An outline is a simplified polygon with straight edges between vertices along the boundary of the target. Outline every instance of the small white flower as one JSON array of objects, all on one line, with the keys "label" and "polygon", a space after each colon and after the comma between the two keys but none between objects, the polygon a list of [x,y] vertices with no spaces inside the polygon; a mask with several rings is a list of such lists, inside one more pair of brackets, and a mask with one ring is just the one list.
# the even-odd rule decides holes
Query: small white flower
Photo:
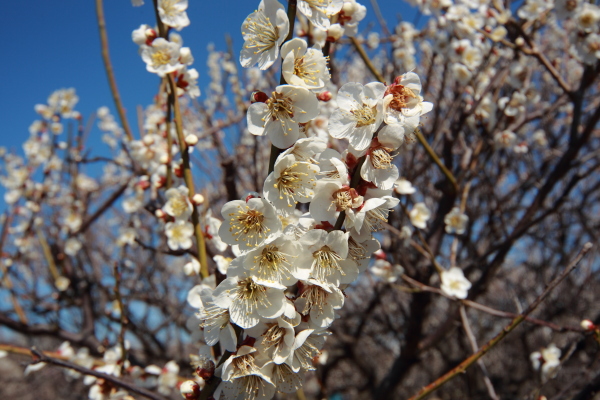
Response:
[{"label": "small white flower", "polygon": [[341,0],[299,0],[297,5],[298,9],[314,26],[327,30],[330,25],[329,17],[339,13],[345,1]]},{"label": "small white flower", "polygon": [[511,149],[515,145],[517,138],[516,134],[514,132],[507,130],[503,130],[505,131],[497,132],[494,136],[494,143],[497,148]]},{"label": "small white flower", "polygon": [[401,275],[404,274],[404,269],[399,265],[393,265],[386,260],[378,259],[370,269],[371,273],[389,283],[395,283]]},{"label": "small white flower", "polygon": [[320,283],[311,279],[307,282],[303,283],[301,292],[295,302],[295,306],[302,315],[310,317],[310,326],[316,328],[327,328],[332,324],[335,318],[335,310],[342,308],[344,301],[344,296],[340,289],[335,285],[326,284]]},{"label": "small white flower", "polygon": [[142,58],[146,64],[149,72],[158,74],[160,77],[164,77],[169,73],[173,72],[183,66],[179,62],[179,58],[181,45],[173,42],[170,42],[163,38],[156,38],[150,46],[143,46],[142,55],[141,53]]},{"label": "small white flower", "polygon": [[383,103],[385,115],[385,122],[389,124],[403,123],[408,125],[414,129],[418,124],[418,117],[427,113],[433,109],[433,104],[429,102],[425,102],[420,94],[422,87],[420,79],[416,73],[409,72],[396,78],[393,84],[389,85],[385,90]]},{"label": "small white flower", "polygon": [[412,224],[417,228],[424,229],[426,228],[426,224],[429,219],[431,215],[430,211],[424,203],[421,202],[414,205],[413,209],[409,212],[409,216]]},{"label": "small white flower", "polygon": [[377,81],[364,86],[359,83],[348,83],[344,85],[339,89],[337,99],[338,109],[335,110],[329,121],[329,131],[331,136],[338,139],[348,139],[351,147],[357,151],[362,151],[369,147],[374,133],[377,129],[383,120],[382,107],[382,101],[385,90],[385,86]]},{"label": "small white flower", "polygon": [[442,271],[440,278],[442,283],[441,286],[441,290],[446,294],[450,296],[454,296],[460,299],[464,299],[467,297],[468,291],[472,286],[468,279],[464,275],[463,271],[457,267],[453,267],[448,270]]},{"label": "small white flower", "polygon": [[188,276],[200,275],[201,264],[196,258],[192,257],[190,261],[184,265],[183,270],[184,268],[184,273]]},{"label": "small white flower", "polygon": [[213,293],[214,302],[217,306],[229,310],[231,321],[245,330],[254,326],[263,318],[276,318],[282,315],[285,310],[285,296],[283,290],[285,286],[273,284],[274,287],[267,286],[260,284],[252,277],[243,275],[228,278],[219,284]]},{"label": "small white flower", "polygon": [[264,196],[268,200],[276,207],[279,212],[286,216],[290,214],[294,211],[294,206],[299,202],[303,203],[310,202],[314,196],[314,189],[316,185],[316,176],[319,171],[319,167],[307,162],[299,162],[294,155],[289,154],[282,157],[280,156],[275,164],[274,171],[266,178],[264,186]]},{"label": "small white flower", "polygon": [[171,188],[166,191],[165,194],[167,201],[163,209],[167,214],[173,217],[177,220],[187,220],[193,211],[193,207],[189,199],[189,189],[185,186],[182,185],[177,188]]},{"label": "small white flower", "polygon": [[66,254],[70,256],[75,256],[79,251],[82,247],[82,245],[80,241],[76,238],[73,237],[66,240],[64,249]]},{"label": "small white flower", "polygon": [[334,285],[339,285],[342,283],[350,283],[354,281],[358,275],[358,269],[355,263],[351,260],[347,259],[348,255],[348,245],[349,233],[337,230],[330,232],[320,229],[315,229],[308,232],[300,238],[299,242],[305,247],[306,251],[302,252],[298,259],[298,263],[305,263],[311,265],[311,271],[310,276],[312,281],[318,282],[321,286]]},{"label": "small white flower", "polygon": [[161,21],[165,24],[179,31],[190,24],[190,21],[187,15],[186,10],[188,6],[188,0],[158,0],[158,10]]},{"label": "small white flower", "polygon": [[324,87],[330,80],[329,70],[327,66],[327,60],[318,46],[308,49],[306,41],[298,38],[294,38],[283,45],[281,49],[281,55],[283,59],[282,68],[282,73],[285,79],[289,84],[304,87],[308,89],[319,89]]},{"label": "small white flower", "polygon": [[534,352],[530,354],[530,359],[535,370],[540,370],[541,366],[541,378],[543,383],[555,377],[560,366],[560,362],[561,350],[556,345],[552,343],[547,348],[543,348],[540,352]]},{"label": "small white flower", "polygon": [[170,222],[165,225],[165,232],[168,239],[168,245],[170,249],[175,250],[181,249],[186,250],[192,247],[192,236],[194,232],[193,225],[187,221],[179,220],[180,221]]},{"label": "small white flower", "polygon": [[297,141],[300,131],[298,124],[307,122],[318,115],[318,101],[314,94],[304,87],[288,85],[277,86],[271,97],[264,102],[257,102],[249,106],[247,114],[248,130],[255,135],[267,135],[275,147],[282,149],[290,147]]},{"label": "small white flower", "polygon": [[374,183],[380,189],[385,190],[392,189],[399,176],[398,168],[392,163],[395,155],[393,152],[400,147],[404,140],[404,129],[398,124],[386,125],[380,132],[378,137],[372,141],[372,145],[367,152],[365,160],[361,167],[360,175],[365,181]]},{"label": "small white flower", "polygon": [[450,234],[455,233],[459,235],[463,234],[465,232],[468,221],[468,216],[461,212],[459,207],[454,207],[451,212],[446,215],[444,219],[446,232]]},{"label": "small white flower", "polygon": [[272,398],[276,392],[276,388],[272,382],[272,378],[273,364],[265,364],[263,367],[259,368],[255,360],[256,349],[249,346],[241,346],[236,353],[232,355],[223,363],[222,370],[222,381],[215,392],[214,399],[220,399],[223,392],[225,399],[235,399],[242,398],[250,400],[267,400]]},{"label": "small white flower", "polygon": [[289,20],[283,5],[276,0],[261,0],[258,10],[249,15],[242,25],[242,34],[245,41],[240,56],[240,62],[242,66],[248,68],[258,63],[260,69],[264,70],[268,68],[277,60],[279,49],[289,32]]},{"label": "small white flower", "polygon": [[394,185],[394,190],[397,194],[402,195],[410,195],[415,193],[416,189],[412,186],[411,182],[406,179],[401,177],[397,180],[396,181]]},{"label": "small white flower", "polygon": [[253,247],[263,244],[268,237],[281,233],[282,227],[281,222],[277,216],[275,209],[268,201],[262,198],[251,198],[246,201],[240,200],[236,200],[226,203],[223,207],[221,212],[225,222],[219,227],[219,237],[226,243],[230,245],[241,245],[245,244],[241,250],[245,251],[247,247]]}]

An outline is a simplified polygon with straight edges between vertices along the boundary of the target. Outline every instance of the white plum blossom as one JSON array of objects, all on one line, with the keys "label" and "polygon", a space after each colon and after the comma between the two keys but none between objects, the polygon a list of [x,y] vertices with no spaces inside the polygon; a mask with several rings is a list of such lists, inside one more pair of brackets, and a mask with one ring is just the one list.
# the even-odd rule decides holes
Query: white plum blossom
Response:
[{"label": "white plum blossom", "polygon": [[418,203],[416,203],[409,213],[409,216],[412,224],[416,227],[422,229],[426,229],[426,224],[432,214],[423,201]]},{"label": "white plum blossom", "polygon": [[326,328],[332,324],[335,318],[335,310],[342,308],[344,301],[344,296],[340,289],[334,285],[319,282],[311,280],[303,284],[299,296],[295,302],[296,306],[301,314],[310,317],[310,326],[313,328]]},{"label": "white plum blossom", "polygon": [[494,135],[494,144],[497,148],[510,149],[516,144],[517,137],[515,133],[509,130],[506,130],[498,132]]},{"label": "white plum blossom", "polygon": [[303,250],[302,246],[292,237],[285,235],[284,234],[267,241],[262,245],[248,252],[244,259],[243,265],[246,270],[254,276],[257,283],[269,285],[273,283],[290,287],[299,280],[304,280],[308,279],[311,269],[309,264],[304,264],[296,262],[298,257]]},{"label": "white plum blossom", "polygon": [[219,232],[219,236],[221,240],[230,245],[243,245],[242,251],[248,250],[245,247],[255,247],[265,242],[269,236],[276,235],[281,232],[282,226],[281,222],[277,216],[275,208],[266,200],[262,198],[250,198],[247,200],[236,200],[226,203],[223,207],[221,212],[225,222],[220,225]]},{"label": "white plum blossom", "polygon": [[323,180],[318,181],[315,191],[316,193],[310,204],[309,208],[311,216],[318,221],[331,221],[337,218],[339,212],[342,211],[346,212],[346,216],[353,213],[352,209],[360,207],[363,203],[363,197],[358,194],[355,189],[349,187],[348,182],[336,179],[329,180],[324,178]]},{"label": "white plum blossom", "polygon": [[232,352],[236,351],[237,343],[237,336],[233,327],[230,321],[230,315],[228,309],[216,305],[213,296],[213,289],[204,285],[199,285],[199,293],[200,301],[197,301],[195,296],[188,295],[188,301],[199,310],[197,316],[200,321],[200,325],[203,329],[205,343],[211,347],[218,343],[225,349]]},{"label": "white plum blossom", "polygon": [[541,14],[553,8],[554,4],[554,0],[526,0],[524,4],[520,7],[517,13],[520,18],[527,20],[531,20],[539,18]]},{"label": "white plum blossom", "polygon": [[389,85],[385,90],[383,101],[385,116],[385,122],[389,124],[405,123],[413,129],[418,125],[418,117],[427,113],[433,109],[433,104],[429,102],[425,102],[420,94],[422,88],[419,76],[411,71],[406,74],[399,76],[395,79],[393,84]]},{"label": "white plum blossom", "polygon": [[282,72],[283,76],[288,83],[292,85],[301,86],[311,90],[323,88],[330,80],[329,70],[327,66],[327,60],[317,44],[308,50],[306,41],[299,38],[294,38],[283,45],[281,49],[281,55],[283,59],[282,68]]},{"label": "white plum blossom", "polygon": [[385,87],[382,83],[374,82],[364,86],[359,83],[348,83],[344,85],[339,89],[337,99],[338,109],[335,110],[329,121],[329,130],[331,137],[339,139],[348,139],[350,144],[354,150],[359,151],[365,150],[370,144],[374,133],[380,125],[383,119],[383,105],[382,101]]},{"label": "white plum blossom", "polygon": [[177,70],[183,65],[179,63],[180,50],[181,45],[177,43],[168,41],[163,38],[157,38],[148,46],[143,46],[141,55],[149,72],[155,73],[161,77],[164,77],[168,74]]},{"label": "white plum blossom", "polygon": [[370,272],[374,275],[389,283],[395,283],[401,275],[404,274],[404,269],[399,265],[393,265],[388,261],[384,259],[377,259],[374,264],[370,269]]},{"label": "white plum blossom", "polygon": [[441,289],[445,294],[449,296],[453,296],[459,299],[465,299],[468,294],[468,290],[472,287],[471,282],[465,277],[463,271],[457,267],[453,267],[448,270],[442,271],[440,275],[441,283]]},{"label": "white plum blossom", "polygon": [[288,34],[289,30],[289,20],[283,5],[276,0],[261,0],[258,10],[249,15],[242,25],[242,34],[245,41],[240,56],[240,62],[242,66],[248,68],[258,63],[259,68],[264,70],[270,67],[278,58],[279,48]]},{"label": "white plum blossom", "polygon": [[256,325],[262,318],[276,318],[282,315],[285,310],[284,294],[283,290],[285,286],[273,283],[268,286],[258,283],[253,276],[242,275],[240,276],[230,277],[219,284],[213,293],[214,303],[221,308],[228,309],[232,322],[244,329],[250,328]]},{"label": "white plum blossom", "polygon": [[171,188],[166,191],[165,194],[167,201],[163,209],[167,214],[173,217],[177,220],[187,220],[193,211],[193,206],[189,198],[189,190],[186,186],[182,185],[177,188]]},{"label": "white plum blossom", "polygon": [[256,102],[249,107],[247,114],[248,130],[255,135],[267,135],[275,147],[284,149],[293,145],[299,137],[300,131],[298,124],[307,122],[318,115],[318,101],[313,93],[301,86],[279,85],[265,102]]},{"label": "white plum blossom", "polygon": [[297,262],[310,264],[312,266],[310,276],[312,281],[316,282],[325,287],[328,285],[339,285],[343,283],[350,283],[354,281],[358,275],[358,270],[355,263],[347,259],[348,253],[348,245],[349,233],[345,233],[339,230],[328,232],[322,229],[313,229],[302,236],[299,240],[306,250],[300,254]]},{"label": "white plum blossom", "polygon": [[347,36],[352,37],[356,35],[358,31],[358,26],[359,22],[365,18],[367,10],[365,6],[359,3],[354,0],[344,0],[344,3],[338,19],[339,23],[344,29],[344,34]]},{"label": "white plum blossom", "polygon": [[273,172],[266,178],[264,186],[264,197],[276,207],[278,211],[284,215],[288,215],[292,213],[295,205],[299,202],[304,203],[311,201],[314,196],[314,189],[316,185],[316,176],[319,171],[319,167],[311,163],[298,161],[292,153],[281,157],[276,161]]},{"label": "white plum blossom", "polygon": [[459,235],[463,234],[466,230],[466,226],[469,220],[467,215],[462,212],[459,207],[454,207],[444,218],[445,227],[445,231],[450,234],[455,233]]},{"label": "white plum blossom", "polygon": [[186,10],[188,6],[188,0],[158,0],[157,6],[160,19],[165,24],[179,31],[190,24],[190,21],[187,15]]},{"label": "white plum blossom", "polygon": [[344,0],[299,0],[297,6],[298,10],[315,26],[322,29],[327,30],[330,25],[330,21],[329,17],[339,13],[344,4]]},{"label": "white plum blossom", "polygon": [[416,189],[412,186],[411,182],[404,178],[400,177],[395,183],[394,186],[394,190],[397,194],[402,195],[410,195],[415,193]]},{"label": "white plum blossom", "polygon": [[397,124],[393,125],[387,125],[382,129],[377,138],[373,140],[371,146],[367,152],[365,160],[361,167],[360,174],[365,181],[374,183],[379,189],[385,190],[392,189],[399,176],[398,168],[393,163],[394,151],[400,147],[404,141],[404,129]]},{"label": "white plum blossom", "polygon": [[231,355],[223,364],[222,369],[222,381],[215,392],[214,399],[220,399],[222,392],[225,399],[248,400],[267,400],[272,398],[276,392],[276,388],[272,382],[272,376],[273,364],[267,364],[259,368],[255,360],[255,354],[257,349],[244,345],[239,348],[236,353]]},{"label": "white plum blossom", "polygon": [[553,343],[546,348],[541,349],[541,351],[531,353],[530,359],[535,370],[540,370],[541,366],[541,378],[543,383],[547,382],[548,380],[556,377],[560,364],[561,350]]},{"label": "white plum blossom", "polygon": [[168,245],[170,249],[175,250],[181,249],[186,250],[192,247],[192,236],[194,232],[194,228],[192,224],[186,221],[180,220],[174,222],[170,222],[165,225],[165,233],[168,239]]}]

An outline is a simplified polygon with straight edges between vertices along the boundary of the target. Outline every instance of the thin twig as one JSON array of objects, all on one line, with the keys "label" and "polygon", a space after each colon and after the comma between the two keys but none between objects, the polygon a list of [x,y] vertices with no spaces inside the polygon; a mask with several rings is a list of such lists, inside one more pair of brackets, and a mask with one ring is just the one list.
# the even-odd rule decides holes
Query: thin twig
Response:
[{"label": "thin twig", "polygon": [[[472,331],[467,317],[465,309],[462,304],[459,310],[463,326],[473,352],[475,353],[478,351],[478,347],[475,336]],[[477,363],[480,368],[483,375],[483,379],[489,395],[492,400],[499,400],[498,396],[496,393],[484,363],[480,358]]]},{"label": "thin twig", "polygon": [[593,246],[588,241],[579,253],[563,272],[548,285],[544,291],[523,313],[519,314],[516,318],[491,340],[481,347],[479,351],[466,359],[457,366],[433,382],[424,387],[416,394],[408,400],[421,400],[458,375],[466,371],[466,369],[482,357],[494,347],[512,331],[525,320],[527,316],[535,310],[556,287],[575,269],[583,257],[590,251]]},{"label": "thin twig", "polygon": [[81,373],[85,375],[90,375],[109,382],[117,386],[152,400],[165,400],[165,398],[159,395],[138,386],[122,380],[115,376],[92,370],[70,362],[47,356],[47,355],[39,351],[35,348],[31,348],[31,353],[34,357],[34,363],[43,362],[47,364],[51,364],[70,369]]},{"label": "thin twig", "polygon": [[96,9],[102,52],[102,56],[109,84],[115,105],[121,121],[122,126],[128,139],[132,141],[133,137],[125,112],[117,86],[109,53],[108,40],[102,0],[96,0]]}]

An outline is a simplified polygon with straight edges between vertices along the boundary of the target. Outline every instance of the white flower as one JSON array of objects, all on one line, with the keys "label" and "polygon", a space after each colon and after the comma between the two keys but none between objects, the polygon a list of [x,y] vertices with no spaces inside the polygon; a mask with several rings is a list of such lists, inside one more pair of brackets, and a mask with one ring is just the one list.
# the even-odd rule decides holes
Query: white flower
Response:
[{"label": "white flower", "polygon": [[407,195],[414,194],[417,190],[412,186],[411,182],[406,179],[401,177],[397,180],[396,181],[394,185],[394,190],[397,194],[402,195]]},{"label": "white flower", "polygon": [[416,227],[422,229],[426,229],[426,224],[429,219],[431,215],[430,211],[424,203],[421,202],[414,205],[413,209],[409,212],[409,216],[412,224]]},{"label": "white flower", "polygon": [[505,131],[497,132],[494,136],[494,142],[495,146],[499,148],[510,149],[515,145],[517,138],[516,134],[514,132],[507,130],[503,130]]},{"label": "white flower", "polygon": [[142,55],[141,53],[142,58],[147,65],[147,70],[152,73],[156,73],[161,77],[165,76],[169,73],[174,72],[182,66],[179,62],[179,58],[181,45],[173,42],[170,42],[163,38],[156,38],[150,46],[143,46]]},{"label": "white flower", "polygon": [[283,290],[285,286],[275,284],[268,286],[258,283],[252,276],[243,276],[230,277],[219,284],[213,293],[214,302],[217,306],[229,310],[231,321],[245,330],[254,326],[263,318],[276,318],[282,315],[285,310],[284,294]]},{"label": "white flower", "polygon": [[82,247],[82,245],[80,241],[76,238],[73,237],[66,240],[64,249],[66,254],[71,256],[75,256],[79,251]]},{"label": "white flower", "polygon": [[366,14],[366,7],[355,0],[345,0],[341,11],[338,20],[340,24],[344,26],[344,34],[351,37],[356,35],[358,28],[358,24],[361,20],[365,18]]},{"label": "white flower", "polygon": [[167,201],[163,209],[167,214],[173,217],[177,220],[187,220],[193,211],[193,206],[189,199],[189,189],[185,186],[182,185],[177,188],[171,188],[166,191],[165,194]]},{"label": "white flower", "polygon": [[214,399],[220,399],[223,392],[225,399],[263,400],[267,400],[272,398],[276,392],[276,388],[271,381],[272,376],[273,364],[266,364],[259,369],[255,361],[255,355],[256,349],[252,347],[243,345],[239,348],[236,353],[231,355],[223,364],[222,369],[222,381],[215,392]]},{"label": "white flower", "polygon": [[441,278],[441,290],[446,294],[450,296],[454,296],[460,299],[466,299],[468,292],[472,285],[464,275],[463,271],[459,268],[453,267],[448,270],[442,271],[440,278]]},{"label": "white flower", "polygon": [[206,226],[205,235],[208,240],[216,247],[218,251],[222,252],[227,249],[228,245],[221,240],[218,233],[222,222],[218,219],[212,216],[212,211],[209,209],[206,214],[205,219]]},{"label": "white flower", "polygon": [[539,370],[541,365],[541,377],[544,384],[548,379],[553,379],[556,375],[560,366],[560,362],[561,350],[556,345],[552,343],[547,348],[543,348],[540,352],[534,352],[530,354],[530,359],[535,370]]},{"label": "white flower", "polygon": [[393,151],[400,147],[404,140],[404,129],[398,124],[393,125],[386,125],[380,132],[378,137],[372,141],[372,144],[366,154],[366,158],[361,167],[360,175],[365,181],[374,183],[380,189],[385,190],[392,189],[399,176],[398,168],[392,163],[394,155]]},{"label": "white flower", "polygon": [[459,207],[454,207],[451,212],[446,215],[444,219],[445,225],[446,223],[445,229],[448,234],[455,233],[459,235],[463,234],[465,232],[468,221],[468,216],[461,212]]},{"label": "white flower", "polygon": [[389,195],[388,191],[373,189],[369,189],[365,195],[366,199],[361,207],[353,214],[348,214],[348,218],[346,221],[346,226],[355,237],[361,241],[369,238],[372,232],[374,232],[386,229],[385,223],[387,223],[390,210],[399,204],[399,199]]},{"label": "white flower", "polygon": [[371,273],[389,283],[395,283],[401,275],[404,274],[404,269],[399,265],[393,265],[386,260],[382,259],[378,259],[370,269]]},{"label": "white flower", "polygon": [[600,8],[594,4],[591,4],[585,1],[578,9],[574,17],[576,24],[577,29],[581,30],[585,32],[590,33],[598,30],[598,24],[600,21]]},{"label": "white flower", "polygon": [[338,13],[342,8],[344,1],[342,0],[299,0],[297,6],[299,11],[315,26],[325,30],[329,29],[330,23],[329,17]]},{"label": "white flower", "polygon": [[232,260],[231,258],[222,256],[223,255],[215,255],[213,258],[214,262],[217,264],[217,268],[218,270],[221,274],[226,275],[227,273],[228,268]]},{"label": "white flower", "polygon": [[382,83],[374,82],[364,86],[359,83],[348,83],[344,85],[339,89],[337,99],[338,109],[335,110],[329,121],[329,131],[331,136],[338,139],[347,139],[354,150],[361,151],[369,147],[371,141],[374,133],[381,123],[383,118],[382,109],[382,101],[385,87]]},{"label": "white flower", "polygon": [[294,206],[299,202],[303,203],[310,202],[314,196],[314,189],[316,185],[316,175],[319,171],[319,167],[307,162],[299,162],[294,155],[289,154],[282,157],[280,156],[275,164],[274,171],[266,178],[264,186],[264,196],[268,200],[276,207],[278,211],[284,215],[290,215],[294,210]]},{"label": "white flower", "polygon": [[304,280],[308,279],[310,272],[310,264],[304,264],[295,261],[303,250],[301,244],[296,241],[291,237],[285,235],[281,235],[248,252],[245,258],[243,264],[248,273],[253,275],[257,283],[269,285],[273,283],[289,287],[296,283],[299,279]]},{"label": "white flower", "polygon": [[305,123],[317,116],[318,112],[318,101],[313,93],[304,87],[288,85],[281,85],[276,88],[271,97],[264,102],[256,102],[249,107],[247,114],[248,130],[255,135],[268,135],[273,145],[281,149],[284,149],[294,144],[298,138],[300,132],[298,123]]},{"label": "white flower", "polygon": [[349,187],[347,181],[334,179],[332,180],[320,180],[317,184],[315,191],[315,196],[311,202],[309,208],[311,216],[318,221],[331,221],[337,218],[339,211],[345,211],[347,215],[354,213],[352,209],[360,207],[363,203],[363,197],[358,194],[355,189]]},{"label": "white flower", "polygon": [[280,317],[275,320],[261,323],[256,326],[245,331],[249,336],[257,339],[255,346],[261,354],[273,360],[274,364],[282,364],[292,355],[295,338],[294,325],[284,318]]},{"label": "white flower", "polygon": [[325,287],[329,284],[336,285],[343,283],[350,283],[354,281],[358,275],[358,269],[355,263],[351,260],[346,259],[348,255],[348,246],[349,232],[345,233],[339,230],[328,232],[322,229],[315,229],[308,232],[300,238],[299,242],[305,247],[306,251],[302,252],[298,259],[299,263],[311,264],[311,270],[310,277],[316,282]]},{"label": "white flower", "polygon": [[525,4],[520,7],[517,13],[520,18],[527,20],[531,20],[540,17],[542,13],[553,8],[554,2],[553,0],[526,0]]},{"label": "white flower", "polygon": [[194,229],[192,224],[186,221],[178,220],[180,221],[170,222],[165,225],[165,232],[168,239],[168,245],[170,249],[175,250],[181,249],[186,250],[192,247],[192,240],[191,238],[194,232]]},{"label": "white flower", "polygon": [[190,24],[190,21],[185,10],[188,8],[188,0],[158,0],[157,6],[160,18],[163,23],[179,31]]},{"label": "white flower", "polygon": [[427,113],[432,110],[433,104],[429,102],[425,102],[420,94],[422,88],[419,76],[411,71],[396,78],[393,84],[389,85],[385,90],[383,103],[385,115],[385,122],[389,124],[401,123],[405,123],[414,129],[418,124],[418,117]]},{"label": "white flower", "polygon": [[[275,209],[269,202],[262,198],[251,198],[246,201],[240,200],[230,201],[224,205],[221,211],[223,217],[225,221],[219,228],[219,237],[226,243],[230,245],[240,245],[245,244],[245,247],[255,247],[265,242],[269,236],[275,235],[281,232],[282,228],[281,222],[277,216]],[[240,249],[245,251],[245,248]]]},{"label": "white flower", "polygon": [[329,70],[327,66],[327,60],[318,46],[308,49],[306,41],[298,38],[294,38],[283,45],[281,49],[281,55],[283,59],[282,68],[282,73],[285,79],[289,84],[304,87],[308,89],[319,89],[324,87],[330,80]]},{"label": "white flower", "polygon": [[197,259],[193,257],[192,257],[190,261],[183,266],[185,267],[183,267],[185,275],[189,276],[198,275],[200,274],[201,265]]},{"label": "white flower", "polygon": [[203,328],[204,340],[208,346],[213,346],[218,343],[225,349],[234,353],[237,347],[237,336],[233,327],[230,322],[230,315],[228,309],[216,305],[213,296],[213,289],[207,286],[199,287],[199,293],[200,301],[198,302],[196,298],[197,294],[188,294],[188,302],[193,303],[192,306],[196,306],[199,309],[198,318],[201,321],[199,325]]},{"label": "white flower", "polygon": [[240,62],[243,67],[250,67],[258,63],[260,69],[264,70],[268,68],[277,60],[279,48],[288,34],[289,30],[289,20],[286,12],[282,4],[275,0],[261,0],[258,10],[249,15],[242,25],[242,34],[245,41],[240,56]]},{"label": "white flower", "polygon": [[310,326],[316,328],[327,328],[332,324],[335,318],[335,310],[339,309],[343,306],[344,300],[344,296],[340,289],[334,285],[320,283],[314,280],[310,280],[303,285],[300,294],[295,302],[295,306],[302,315],[310,317]]}]

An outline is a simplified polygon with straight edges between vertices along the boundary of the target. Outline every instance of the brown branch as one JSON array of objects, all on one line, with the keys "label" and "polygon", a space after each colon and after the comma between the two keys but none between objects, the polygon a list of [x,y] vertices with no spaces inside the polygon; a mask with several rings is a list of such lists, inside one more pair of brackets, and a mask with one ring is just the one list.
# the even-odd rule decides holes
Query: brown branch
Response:
[{"label": "brown branch", "polygon": [[104,15],[103,4],[103,0],[96,0],[96,11],[102,51],[102,56],[111,91],[123,128],[128,139],[132,141],[133,137],[125,112],[117,86],[111,61],[110,59],[108,43],[108,38],[106,30],[106,23]]},{"label": "brown branch", "polygon": [[45,362],[43,363],[51,364],[76,371],[86,375],[90,375],[109,382],[117,386],[152,400],[165,400],[165,398],[159,395],[128,382],[122,380],[114,376],[83,367],[79,365],[70,362],[47,356],[47,355],[39,351],[35,347],[30,350],[34,358],[34,363]]}]

